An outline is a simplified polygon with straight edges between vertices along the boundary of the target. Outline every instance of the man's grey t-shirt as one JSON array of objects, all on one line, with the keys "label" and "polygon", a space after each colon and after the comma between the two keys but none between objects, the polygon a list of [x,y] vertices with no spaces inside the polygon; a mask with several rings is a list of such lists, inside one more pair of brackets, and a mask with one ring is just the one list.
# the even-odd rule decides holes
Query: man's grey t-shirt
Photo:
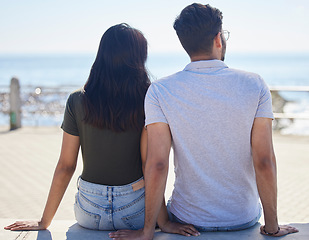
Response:
[{"label": "man's grey t-shirt", "polygon": [[184,70],[168,77],[155,81],[150,87],[145,98],[146,125],[159,122],[167,123],[171,130],[174,153],[175,175],[175,181],[173,193],[171,199],[171,212],[183,221],[199,226],[210,227],[221,227],[242,224],[252,220],[259,214],[259,200],[251,152],[251,131],[254,119],[258,117],[273,118],[271,96],[269,89],[259,75],[229,68],[221,61],[216,60],[200,61],[189,63]]}]

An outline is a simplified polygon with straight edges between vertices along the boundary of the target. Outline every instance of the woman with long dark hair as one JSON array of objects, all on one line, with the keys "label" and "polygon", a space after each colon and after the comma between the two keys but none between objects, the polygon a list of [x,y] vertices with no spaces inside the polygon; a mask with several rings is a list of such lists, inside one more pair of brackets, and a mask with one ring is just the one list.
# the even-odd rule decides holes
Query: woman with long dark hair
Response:
[{"label": "woman with long dark hair", "polygon": [[68,98],[62,126],[63,131],[63,139],[61,152],[58,164],[55,171],[50,191],[43,215],[40,221],[27,221],[17,222],[5,228],[12,230],[34,230],[45,229],[49,226],[75,170],[79,148],[81,147],[83,162],[83,171],[78,182],[78,190],[74,207],[76,219],[81,226],[92,229],[104,230],[125,229],[141,229],[144,224],[144,185],[142,165],[145,160],[147,140],[144,125],[144,98],[150,83],[145,66],[147,55],[147,42],[142,33],[126,24],[119,24],[108,29],[102,37],[96,58],[87,81],[82,90],[72,93]]}]

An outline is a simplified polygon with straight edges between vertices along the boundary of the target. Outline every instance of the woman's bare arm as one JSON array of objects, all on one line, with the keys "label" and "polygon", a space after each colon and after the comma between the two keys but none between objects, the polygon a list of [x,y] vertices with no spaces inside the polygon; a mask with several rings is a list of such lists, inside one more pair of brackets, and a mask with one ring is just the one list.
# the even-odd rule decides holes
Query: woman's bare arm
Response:
[{"label": "woman's bare arm", "polygon": [[79,137],[71,135],[65,132],[64,131],[62,146],[59,160],[55,170],[47,201],[45,207],[42,217],[40,221],[18,221],[4,228],[11,231],[17,230],[37,230],[46,229],[50,225],[53,218],[56,212],[65,192],[68,185],[74,173],[76,168],[77,160],[80,144]]}]

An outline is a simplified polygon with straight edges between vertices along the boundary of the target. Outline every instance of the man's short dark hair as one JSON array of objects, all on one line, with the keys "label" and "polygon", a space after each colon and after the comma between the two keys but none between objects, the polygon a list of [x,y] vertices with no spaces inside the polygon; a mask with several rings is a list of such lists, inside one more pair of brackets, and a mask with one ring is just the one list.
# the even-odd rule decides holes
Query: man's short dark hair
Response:
[{"label": "man's short dark hair", "polygon": [[222,13],[219,9],[212,7],[208,4],[206,5],[194,3],[190,5],[183,9],[181,13],[176,19],[174,23],[174,28],[183,47],[190,57],[191,55],[203,53],[207,54],[211,53],[213,45],[213,40],[216,35],[222,30]]}]

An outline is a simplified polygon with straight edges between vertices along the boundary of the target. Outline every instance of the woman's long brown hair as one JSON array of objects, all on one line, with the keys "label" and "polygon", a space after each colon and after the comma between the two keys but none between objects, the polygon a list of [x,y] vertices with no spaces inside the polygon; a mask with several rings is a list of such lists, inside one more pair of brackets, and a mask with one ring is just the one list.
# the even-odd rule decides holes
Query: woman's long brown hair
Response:
[{"label": "woman's long brown hair", "polygon": [[95,61],[92,67],[88,80],[84,86],[84,95],[83,102],[85,113],[85,122],[101,129],[109,129],[116,132],[121,132],[130,129],[141,129],[144,124],[144,100],[146,92],[150,84],[150,81],[145,67],[145,63],[147,58],[147,42],[144,36],[139,30],[132,28],[128,25],[123,23],[111,27],[103,34]]}]

